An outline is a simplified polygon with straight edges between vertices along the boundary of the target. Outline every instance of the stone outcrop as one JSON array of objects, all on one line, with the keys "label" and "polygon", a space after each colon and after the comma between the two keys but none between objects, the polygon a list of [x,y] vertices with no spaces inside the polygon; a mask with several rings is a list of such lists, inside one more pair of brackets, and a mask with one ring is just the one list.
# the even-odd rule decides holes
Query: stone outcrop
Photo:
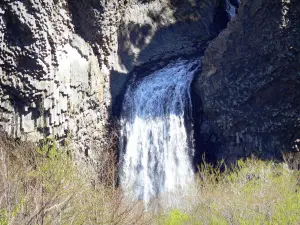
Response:
[{"label": "stone outcrop", "polygon": [[197,81],[194,85],[194,89],[201,99],[202,105],[200,110],[203,114],[198,122],[198,134],[204,144],[203,151],[207,151],[214,160],[223,158],[230,163],[240,157],[245,157],[253,154],[264,159],[281,158],[281,152],[290,151],[294,145],[294,141],[300,137],[300,33],[300,2],[296,0],[285,0],[281,1],[267,0],[243,0],[237,15],[229,24],[227,28],[213,41],[209,45],[203,58],[203,69],[202,74],[198,76]]}]

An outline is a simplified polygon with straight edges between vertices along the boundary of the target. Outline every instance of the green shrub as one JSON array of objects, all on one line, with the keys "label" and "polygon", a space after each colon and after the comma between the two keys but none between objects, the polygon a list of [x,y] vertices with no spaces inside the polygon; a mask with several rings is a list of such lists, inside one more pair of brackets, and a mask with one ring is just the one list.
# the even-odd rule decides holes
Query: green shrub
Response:
[{"label": "green shrub", "polygon": [[187,224],[191,219],[189,215],[180,211],[176,209],[173,209],[169,214],[165,222],[165,225],[178,225]]}]

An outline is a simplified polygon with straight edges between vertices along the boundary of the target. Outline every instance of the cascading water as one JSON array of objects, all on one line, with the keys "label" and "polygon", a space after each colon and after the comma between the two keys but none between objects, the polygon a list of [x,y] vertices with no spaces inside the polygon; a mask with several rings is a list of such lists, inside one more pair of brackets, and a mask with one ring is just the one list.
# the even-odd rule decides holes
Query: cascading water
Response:
[{"label": "cascading water", "polygon": [[147,202],[153,197],[157,196],[161,193],[170,193],[176,190],[180,190],[193,181],[194,172],[193,171],[192,160],[194,152],[191,122],[191,107],[190,86],[194,75],[200,66],[200,60],[189,61],[181,60],[170,64],[163,68],[145,77],[139,81],[133,81],[126,91],[123,104],[121,120],[121,136],[120,140],[121,152],[120,156],[122,169],[120,179],[122,187],[131,189],[134,193],[136,198],[141,199]]},{"label": "cascading water", "polygon": [[238,0],[232,1],[234,0],[226,0],[225,2],[225,6],[227,14],[229,18],[230,21],[236,14],[237,12],[237,9],[241,1],[242,0]]}]

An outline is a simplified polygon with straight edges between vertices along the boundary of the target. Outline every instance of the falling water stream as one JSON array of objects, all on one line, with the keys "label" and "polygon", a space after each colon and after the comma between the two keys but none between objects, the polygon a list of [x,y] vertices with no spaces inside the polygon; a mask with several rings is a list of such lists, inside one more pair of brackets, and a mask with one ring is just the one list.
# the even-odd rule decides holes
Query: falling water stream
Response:
[{"label": "falling water stream", "polygon": [[[202,61],[198,60],[177,60],[141,79],[133,79],[129,85],[125,94],[121,116],[120,154],[121,170],[120,178],[121,186],[133,193],[136,199],[140,199],[147,203],[153,198],[166,193],[182,192],[188,186],[193,183],[194,175],[192,161],[194,154],[193,137],[191,113],[191,103],[190,88],[194,75],[199,69]],[[230,20],[235,16],[240,0],[226,0],[224,6]]]},{"label": "falling water stream", "polygon": [[191,116],[191,104],[190,87],[195,73],[199,70],[200,64],[200,60],[187,61],[188,60],[181,60],[172,63],[157,71],[139,80],[132,81],[127,90],[124,99],[121,118],[121,136],[120,140],[121,156],[121,167],[122,165],[120,180],[122,187],[132,190],[137,199],[141,199],[147,202],[162,193],[170,193],[174,191],[183,189],[193,181],[194,174],[193,169],[192,160],[194,152]]}]

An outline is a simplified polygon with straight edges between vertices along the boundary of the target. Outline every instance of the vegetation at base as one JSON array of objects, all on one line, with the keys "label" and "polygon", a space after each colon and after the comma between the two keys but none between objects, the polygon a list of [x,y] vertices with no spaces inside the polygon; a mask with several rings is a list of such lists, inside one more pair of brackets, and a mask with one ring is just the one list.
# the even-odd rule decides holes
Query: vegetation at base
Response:
[{"label": "vegetation at base", "polygon": [[289,170],[284,164],[254,159],[241,160],[228,170],[222,162],[217,168],[207,163],[200,164],[195,187],[186,197],[186,203],[177,208],[167,207],[153,210],[144,208],[143,203],[128,200],[121,189],[115,186],[116,175],[115,156],[111,154],[109,160],[105,165],[109,167],[102,170],[101,183],[92,184],[80,175],[80,168],[73,164],[72,160],[68,153],[68,146],[63,146],[59,148],[53,138],[45,138],[38,147],[32,144],[13,141],[6,138],[0,138],[0,225],[21,224],[118,224],[122,225],[139,224],[178,225],[184,224],[193,225],[224,225],[235,224],[239,225],[266,224],[291,225],[300,223],[300,172]]},{"label": "vegetation at base", "polygon": [[[111,185],[116,180],[115,173],[109,171],[110,168],[102,171],[106,173],[101,175],[102,183],[94,184],[89,180],[83,178],[79,168],[73,164],[71,157],[68,154],[68,146],[61,146],[59,149],[56,141],[52,138],[45,138],[38,146],[28,143],[17,142],[0,136],[0,225],[51,224],[117,224],[148,224],[148,218],[141,203],[128,201],[120,189]],[[105,163],[113,167],[116,157],[110,154],[109,162]]]},{"label": "vegetation at base", "polygon": [[232,224],[243,225],[295,225],[300,224],[300,171],[290,171],[285,164],[270,161],[266,162],[254,158],[245,160],[239,160],[233,168],[223,170],[224,166],[222,162],[218,167],[214,167],[206,162],[199,167],[196,200],[195,204],[191,210],[180,209],[173,209],[166,215],[165,219],[161,224],[175,225],[188,224],[200,225],[204,224],[219,225],[228,225]]}]

